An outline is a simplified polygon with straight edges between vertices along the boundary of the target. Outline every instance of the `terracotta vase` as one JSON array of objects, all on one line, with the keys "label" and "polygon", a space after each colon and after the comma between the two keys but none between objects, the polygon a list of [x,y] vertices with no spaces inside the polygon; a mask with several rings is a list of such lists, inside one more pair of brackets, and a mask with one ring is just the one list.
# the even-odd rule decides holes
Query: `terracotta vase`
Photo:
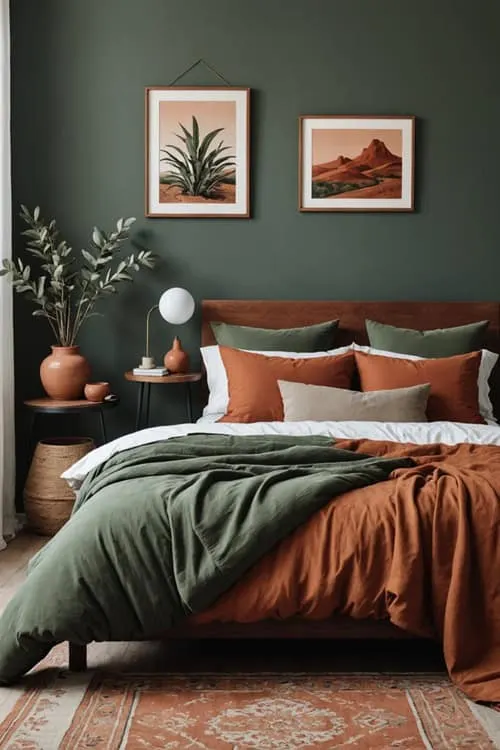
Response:
[{"label": "terracotta vase", "polygon": [[84,356],[80,354],[78,346],[63,347],[59,346],[51,346],[52,353],[41,362],[40,369],[40,378],[43,386],[48,396],[56,400],[76,400],[82,398],[84,386],[90,379],[90,365]]},{"label": "terracotta vase", "polygon": [[164,355],[164,365],[168,370],[170,372],[175,374],[186,373],[189,368],[189,356],[183,349],[179,338],[175,337],[173,341],[172,348]]},{"label": "terracotta vase", "polygon": [[102,402],[106,396],[110,395],[110,384],[107,382],[102,381],[96,382],[87,383],[84,388],[84,394],[86,399],[91,402]]}]

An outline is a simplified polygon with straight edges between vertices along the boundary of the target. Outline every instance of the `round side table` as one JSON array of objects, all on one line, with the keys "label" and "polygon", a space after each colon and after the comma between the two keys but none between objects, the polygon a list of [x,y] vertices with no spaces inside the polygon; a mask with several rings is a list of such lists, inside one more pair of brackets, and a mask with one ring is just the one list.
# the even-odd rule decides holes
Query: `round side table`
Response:
[{"label": "round side table", "polygon": [[30,448],[32,447],[34,438],[36,421],[39,415],[43,414],[54,415],[63,415],[85,413],[89,412],[94,413],[99,416],[100,428],[103,443],[107,442],[106,429],[104,415],[105,410],[116,407],[119,403],[119,399],[115,399],[111,401],[96,402],[92,402],[85,400],[59,401],[46,397],[35,399],[25,400],[24,405],[31,411],[31,417],[28,434]]},{"label": "round side table", "polygon": [[128,371],[123,374],[127,381],[139,383],[136,422],[136,430],[140,430],[142,425],[145,427],[149,426],[150,396],[150,390],[151,384],[165,385],[180,384],[184,384],[186,392],[186,404],[188,421],[192,422],[191,384],[201,381],[202,376],[201,372],[197,372],[159,376],[145,375],[136,375],[131,371]]}]

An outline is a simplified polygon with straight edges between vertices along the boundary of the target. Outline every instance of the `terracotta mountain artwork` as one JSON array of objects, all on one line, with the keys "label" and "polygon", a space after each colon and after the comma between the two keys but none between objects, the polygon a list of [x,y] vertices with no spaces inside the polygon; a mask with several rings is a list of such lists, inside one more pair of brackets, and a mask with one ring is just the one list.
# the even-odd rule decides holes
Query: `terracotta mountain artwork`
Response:
[{"label": "terracotta mountain artwork", "polygon": [[329,170],[333,170],[343,166],[351,162],[350,158],[341,155],[334,160],[330,162],[318,165],[312,167],[312,172],[313,178],[317,175],[321,173]]},{"label": "terracotta mountain artwork", "polygon": [[392,198],[397,199],[402,197],[402,158],[389,150],[383,141],[377,138],[373,138],[368,146],[364,148],[358,156],[350,158],[341,154],[331,161],[312,166],[312,198],[325,198],[346,197],[344,193],[349,193],[349,197],[362,198]]}]

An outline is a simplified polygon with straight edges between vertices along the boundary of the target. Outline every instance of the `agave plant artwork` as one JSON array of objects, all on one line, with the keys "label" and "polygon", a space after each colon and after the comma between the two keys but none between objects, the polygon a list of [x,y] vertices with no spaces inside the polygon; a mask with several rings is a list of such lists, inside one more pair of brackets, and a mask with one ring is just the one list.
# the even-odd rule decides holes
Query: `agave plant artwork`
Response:
[{"label": "agave plant artwork", "polygon": [[117,293],[120,284],[134,280],[131,273],[154,266],[155,260],[152,251],[142,249],[125,257],[118,257],[123,245],[128,241],[135,218],[118,219],[115,230],[107,233],[95,226],[88,248],[78,253],[61,237],[55,220],[46,221],[41,218],[40,208],[36,207],[32,213],[23,205],[19,214],[28,227],[22,234],[27,238],[26,250],[32,255],[37,268],[33,268],[19,257],[15,260],[2,259],[0,269],[0,276],[8,276],[15,291],[29,300],[36,308],[32,314],[47,320],[58,345],[62,347],[74,346],[81,327],[88,318],[97,314],[94,308],[101,298]]},{"label": "agave plant artwork", "polygon": [[160,177],[162,183],[178,187],[184,195],[199,196],[209,199],[217,199],[217,189],[223,183],[234,183],[235,156],[223,153],[232,150],[230,146],[224,145],[224,140],[220,140],[217,146],[211,147],[215,139],[225,128],[218,128],[207,133],[204,137],[200,139],[200,128],[197,118],[192,116],[192,133],[179,122],[183,135],[175,133],[176,137],[184,144],[183,147],[168,143],[160,152],[166,154],[159,160],[166,163],[170,169]]}]

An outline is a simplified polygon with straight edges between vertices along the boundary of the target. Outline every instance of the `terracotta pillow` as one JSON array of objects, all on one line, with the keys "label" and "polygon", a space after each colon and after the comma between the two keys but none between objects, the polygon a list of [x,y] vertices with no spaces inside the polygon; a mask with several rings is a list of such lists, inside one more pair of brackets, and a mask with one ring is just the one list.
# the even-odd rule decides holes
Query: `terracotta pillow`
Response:
[{"label": "terracotta pillow", "polygon": [[283,421],[284,417],[282,400],[278,384],[278,380],[330,386],[341,388],[350,388],[354,367],[354,356],[352,352],[337,356],[329,356],[306,359],[266,356],[221,346],[220,353],[227,374],[229,398],[227,413],[218,422],[254,422]]},{"label": "terracotta pillow", "polygon": [[428,421],[447,421],[484,424],[484,420],[479,413],[478,394],[478,374],[481,361],[481,352],[477,352],[445,358],[411,360],[366,354],[359,352],[355,352],[356,363],[359,374],[362,391],[372,391],[399,388],[429,383],[431,387],[427,408]]}]

